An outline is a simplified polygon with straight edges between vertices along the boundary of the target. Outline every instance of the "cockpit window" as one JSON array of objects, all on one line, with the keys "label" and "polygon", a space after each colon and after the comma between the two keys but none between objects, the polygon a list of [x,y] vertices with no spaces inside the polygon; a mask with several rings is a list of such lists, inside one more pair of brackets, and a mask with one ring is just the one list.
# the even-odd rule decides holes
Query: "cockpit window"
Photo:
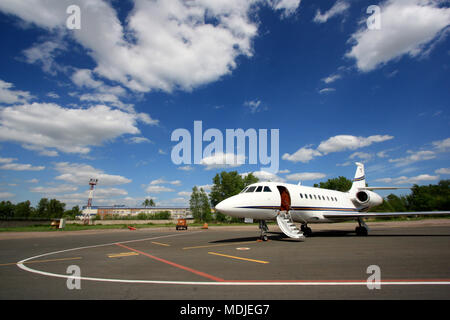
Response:
[{"label": "cockpit window", "polygon": [[249,187],[245,187],[240,193],[244,193],[247,189]]},{"label": "cockpit window", "polygon": [[267,192],[271,192],[271,190],[268,186],[264,186],[264,190],[262,191]]},{"label": "cockpit window", "polygon": [[253,192],[256,188],[256,186],[251,186],[253,187],[249,187],[246,192],[248,193],[249,192]]},{"label": "cockpit window", "polygon": [[263,187],[264,186],[258,186],[255,192],[261,192]]}]

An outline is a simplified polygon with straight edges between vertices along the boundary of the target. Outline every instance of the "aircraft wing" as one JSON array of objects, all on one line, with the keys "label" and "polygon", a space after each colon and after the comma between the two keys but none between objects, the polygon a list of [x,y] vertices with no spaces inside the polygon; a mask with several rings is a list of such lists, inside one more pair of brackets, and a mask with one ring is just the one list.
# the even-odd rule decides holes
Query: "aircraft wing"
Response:
[{"label": "aircraft wing", "polygon": [[450,211],[423,211],[421,212],[326,212],[322,215],[328,219],[352,218],[376,217],[385,217],[404,216],[427,215],[450,215]]},{"label": "aircraft wing", "polygon": [[357,189],[362,190],[390,190],[407,189],[411,189],[411,187],[360,187]]}]

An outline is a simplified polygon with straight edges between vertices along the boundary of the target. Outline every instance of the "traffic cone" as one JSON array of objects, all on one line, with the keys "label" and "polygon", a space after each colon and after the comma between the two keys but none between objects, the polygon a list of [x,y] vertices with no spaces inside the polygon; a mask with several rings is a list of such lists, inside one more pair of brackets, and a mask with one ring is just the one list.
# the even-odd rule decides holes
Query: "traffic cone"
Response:
[{"label": "traffic cone", "polygon": [[205,222],[202,228],[203,229],[208,229],[208,224],[206,223]]}]

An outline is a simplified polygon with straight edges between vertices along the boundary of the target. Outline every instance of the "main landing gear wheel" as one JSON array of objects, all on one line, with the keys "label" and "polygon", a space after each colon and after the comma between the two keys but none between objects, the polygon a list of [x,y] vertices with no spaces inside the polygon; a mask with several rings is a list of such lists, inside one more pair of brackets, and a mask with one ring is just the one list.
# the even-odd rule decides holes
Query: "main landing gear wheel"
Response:
[{"label": "main landing gear wheel", "polygon": [[363,226],[359,226],[355,228],[355,231],[358,236],[366,236],[368,235],[368,231],[366,227]]},{"label": "main landing gear wheel", "polygon": [[304,224],[302,224],[301,227],[301,231],[302,231],[304,235],[308,237],[312,235],[312,229],[306,225]]}]

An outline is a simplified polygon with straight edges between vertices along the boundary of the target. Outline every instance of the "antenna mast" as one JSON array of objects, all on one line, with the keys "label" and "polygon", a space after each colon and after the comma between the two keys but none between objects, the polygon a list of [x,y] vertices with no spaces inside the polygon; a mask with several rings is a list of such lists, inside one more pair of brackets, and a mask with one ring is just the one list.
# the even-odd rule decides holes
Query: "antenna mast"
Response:
[{"label": "antenna mast", "polygon": [[90,224],[90,217],[92,202],[94,192],[94,188],[98,181],[98,179],[95,179],[91,178],[89,182],[90,189],[89,194],[88,202],[87,205],[86,212],[83,218],[84,224]]}]

